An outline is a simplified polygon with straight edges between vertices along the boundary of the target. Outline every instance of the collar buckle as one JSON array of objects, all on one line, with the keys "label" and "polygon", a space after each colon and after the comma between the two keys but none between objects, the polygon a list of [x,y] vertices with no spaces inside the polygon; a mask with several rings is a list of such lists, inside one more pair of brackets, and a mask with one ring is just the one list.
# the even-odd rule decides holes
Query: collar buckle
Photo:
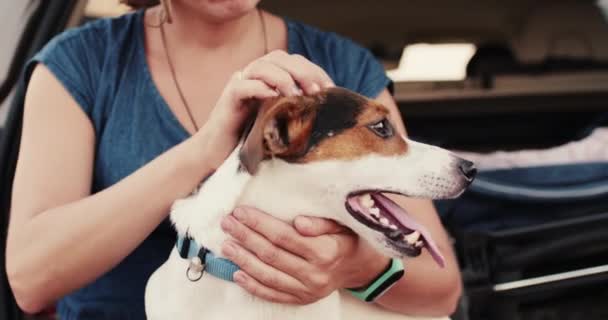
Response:
[{"label": "collar buckle", "polygon": [[175,247],[181,258],[189,262],[186,272],[186,278],[192,282],[199,281],[205,273],[209,274],[220,279],[233,282],[233,276],[235,272],[239,270],[238,266],[227,259],[215,256],[213,253],[203,246],[196,243],[193,238],[186,234],[185,236],[178,235]]}]

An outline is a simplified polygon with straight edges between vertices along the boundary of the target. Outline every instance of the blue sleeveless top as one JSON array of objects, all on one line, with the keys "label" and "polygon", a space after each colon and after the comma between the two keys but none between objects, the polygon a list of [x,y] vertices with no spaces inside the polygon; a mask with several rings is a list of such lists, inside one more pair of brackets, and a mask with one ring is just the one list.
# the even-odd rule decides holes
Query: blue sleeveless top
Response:
[{"label": "blue sleeveless top", "polygon": [[[59,35],[46,45],[29,63],[27,70],[29,75],[37,62],[46,65],[77,102],[93,124],[96,136],[96,150],[92,193],[111,186],[170,148],[190,136],[174,115],[153,82],[146,60],[144,42],[143,9],[117,18],[96,20],[81,27],[69,30]],[[57,307],[61,320],[86,319],[145,319],[144,304],[144,290],[147,279],[167,258],[175,242],[176,234],[166,220],[136,249],[117,266],[93,282],[61,299]],[[285,19],[288,31],[288,52],[303,55],[326,70],[337,85],[347,88],[369,97],[375,97],[390,84],[383,68],[369,52],[351,41],[332,33],[327,33],[297,22]]]}]

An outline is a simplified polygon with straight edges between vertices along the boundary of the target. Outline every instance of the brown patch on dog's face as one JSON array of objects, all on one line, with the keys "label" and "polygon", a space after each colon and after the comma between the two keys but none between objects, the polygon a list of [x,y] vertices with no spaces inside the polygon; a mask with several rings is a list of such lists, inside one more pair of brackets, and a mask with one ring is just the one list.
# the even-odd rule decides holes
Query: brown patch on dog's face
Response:
[{"label": "brown patch on dog's face", "polygon": [[302,163],[334,159],[349,160],[370,154],[393,155],[404,154],[407,150],[407,145],[388,119],[388,110],[383,106],[348,90],[339,88],[332,88],[313,96],[277,98],[265,101],[261,107],[256,120],[240,152],[241,163],[251,174],[255,173],[260,162],[264,159],[272,157],[281,158],[289,162]]}]

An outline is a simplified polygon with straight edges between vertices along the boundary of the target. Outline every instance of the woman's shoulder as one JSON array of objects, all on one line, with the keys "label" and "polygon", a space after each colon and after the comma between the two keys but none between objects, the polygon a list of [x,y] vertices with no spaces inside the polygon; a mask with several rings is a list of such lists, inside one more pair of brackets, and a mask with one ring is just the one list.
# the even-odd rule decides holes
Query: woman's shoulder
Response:
[{"label": "woman's shoulder", "polygon": [[96,19],[85,23],[80,26],[71,28],[64,31],[53,38],[40,52],[42,54],[52,54],[55,50],[67,49],[78,52],[85,51],[98,54],[108,52],[111,47],[126,42],[135,35],[134,29],[138,26],[136,20],[139,19],[140,12],[135,12],[116,17]]},{"label": "woman's shoulder", "polygon": [[286,18],[285,22],[288,30],[288,49],[290,53],[301,54],[324,69],[332,78],[337,85],[344,87],[369,97],[374,98],[391,83],[382,65],[369,50],[346,37],[333,32],[325,31],[313,26]]},{"label": "woman's shoulder", "polygon": [[69,29],[57,35],[50,41],[36,54],[30,59],[25,69],[25,81],[28,82],[35,65],[44,64],[62,84],[89,115],[93,106],[96,94],[102,80],[104,65],[112,66],[119,62],[110,59],[119,59],[124,53],[125,48],[131,48],[136,41],[132,41],[137,34],[136,29],[140,12],[135,12],[112,18],[103,18],[88,22],[80,26]]},{"label": "woman's shoulder", "polygon": [[289,49],[293,51],[303,52],[311,55],[316,58],[323,55],[327,58],[328,53],[339,51],[343,51],[360,54],[367,53],[367,49],[348,38],[337,33],[322,30],[314,26],[286,18],[285,19],[288,31],[288,41]]}]

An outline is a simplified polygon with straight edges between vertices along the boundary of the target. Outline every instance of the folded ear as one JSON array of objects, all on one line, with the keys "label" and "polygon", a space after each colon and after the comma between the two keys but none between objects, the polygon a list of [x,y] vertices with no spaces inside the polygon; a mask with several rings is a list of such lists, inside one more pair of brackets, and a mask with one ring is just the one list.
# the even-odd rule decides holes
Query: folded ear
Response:
[{"label": "folded ear", "polygon": [[241,148],[239,155],[241,163],[250,174],[254,175],[257,171],[260,162],[267,157],[277,157],[288,159],[303,153],[307,147],[315,113],[311,104],[305,97],[295,99],[284,98],[270,101],[262,105],[259,111],[254,123]]}]

